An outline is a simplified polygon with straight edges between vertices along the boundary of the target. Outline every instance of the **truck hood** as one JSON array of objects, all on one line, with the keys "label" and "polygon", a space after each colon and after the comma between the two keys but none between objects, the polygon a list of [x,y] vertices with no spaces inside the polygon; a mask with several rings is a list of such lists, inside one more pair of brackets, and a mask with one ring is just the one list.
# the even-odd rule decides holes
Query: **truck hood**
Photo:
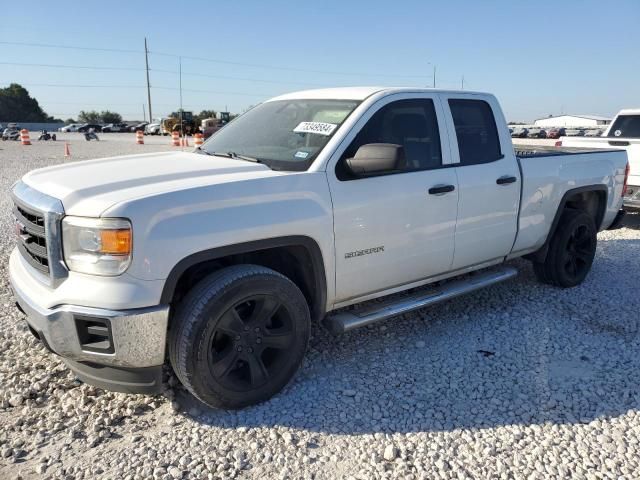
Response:
[{"label": "truck hood", "polygon": [[67,214],[82,216],[98,216],[107,209],[120,202],[153,195],[207,185],[211,185],[284,174],[273,171],[264,165],[241,160],[186,152],[162,152],[156,153],[115,157],[64,164],[32,171],[23,177],[23,181],[34,189],[61,200]]}]

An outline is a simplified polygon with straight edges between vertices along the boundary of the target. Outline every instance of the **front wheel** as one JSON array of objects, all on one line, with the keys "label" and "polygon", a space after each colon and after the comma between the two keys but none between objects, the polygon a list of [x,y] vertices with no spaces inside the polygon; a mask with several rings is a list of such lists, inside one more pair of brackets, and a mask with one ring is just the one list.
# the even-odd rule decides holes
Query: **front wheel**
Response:
[{"label": "front wheel", "polygon": [[561,216],[558,227],[550,241],[548,253],[544,262],[534,262],[534,271],[540,282],[566,288],[574,287],[583,282],[590,270],[595,256],[597,241],[597,230],[592,216],[581,210],[567,209]]},{"label": "front wheel", "polygon": [[310,330],[310,313],[304,295],[291,280],[268,268],[252,265],[238,265],[223,269],[205,278],[185,297],[178,307],[170,328],[169,357],[177,377],[194,396],[211,407],[235,409],[265,401],[284,388],[298,370],[306,351]]}]

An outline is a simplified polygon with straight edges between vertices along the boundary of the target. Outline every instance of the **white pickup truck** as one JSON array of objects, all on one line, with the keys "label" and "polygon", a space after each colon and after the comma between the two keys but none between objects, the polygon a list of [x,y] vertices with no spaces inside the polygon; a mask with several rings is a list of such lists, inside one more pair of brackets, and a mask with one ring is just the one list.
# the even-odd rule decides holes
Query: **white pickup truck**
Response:
[{"label": "white pickup truck", "polygon": [[[531,259],[539,281],[568,288],[584,281],[596,252],[596,232],[614,226],[620,217],[627,162],[625,151],[531,153],[521,158],[515,154],[504,116],[496,99],[491,94],[406,88],[345,88],[298,92],[268,100],[225,126],[194,152],[152,153],[65,164],[30,172],[12,187],[18,244],[10,258],[10,280],[19,306],[26,314],[30,330],[84,381],[112,390],[153,393],[161,389],[161,367],[168,361],[185,387],[202,401],[214,407],[239,408],[265,400],[282,389],[297,371],[307,348],[311,322],[322,321],[337,334],[512,278],[517,270],[502,263],[517,256]],[[392,294],[386,301],[364,302]]]},{"label": "white pickup truck", "polygon": [[557,142],[557,146],[597,149],[622,149],[627,151],[630,170],[627,189],[623,201],[626,208],[636,210],[640,209],[640,109],[623,109],[617,115],[601,137],[563,137]]}]

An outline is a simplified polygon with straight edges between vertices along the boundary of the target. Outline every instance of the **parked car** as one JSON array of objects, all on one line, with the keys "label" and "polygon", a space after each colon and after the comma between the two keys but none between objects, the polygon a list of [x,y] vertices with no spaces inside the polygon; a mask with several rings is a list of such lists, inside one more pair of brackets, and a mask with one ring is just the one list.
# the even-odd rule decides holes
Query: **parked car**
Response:
[{"label": "parked car", "polygon": [[567,129],[566,131],[566,135],[569,136],[584,136],[585,132],[585,130],[583,129],[577,128],[579,129]]},{"label": "parked car", "polygon": [[[567,288],[581,284],[589,273],[596,251],[598,231],[618,225],[628,156],[625,151],[568,152],[543,150],[524,157],[516,156],[500,106],[494,95],[429,89],[377,87],[316,90],[285,95],[261,103],[227,125],[198,151],[157,153],[66,164],[30,172],[12,187],[18,244],[9,259],[10,283],[32,332],[82,380],[108,389],[147,393],[161,391],[163,363],[168,358],[179,381],[196,397],[212,407],[239,408],[267,400],[288,384],[300,366],[307,349],[312,322],[321,322],[336,335],[515,277],[517,269],[503,262],[522,256],[531,261],[539,282]],[[409,290],[373,304],[364,302]]]},{"label": "parked car", "polygon": [[590,130],[586,130],[584,136],[587,137],[598,137],[602,135],[602,130],[600,129],[588,129]]},{"label": "parked car", "polygon": [[162,132],[160,123],[151,123],[147,125],[146,126],[144,132],[147,135],[160,135]]},{"label": "parked car", "polygon": [[20,139],[20,128],[15,124],[8,124],[7,128],[4,129],[2,135],[2,139],[3,141],[10,140],[14,140],[16,141]]},{"label": "parked car", "polygon": [[564,128],[551,128],[547,133],[547,138],[554,139],[556,139],[566,135],[566,129]]},{"label": "parked car", "polygon": [[58,128],[59,132],[65,132],[63,133],[73,132],[77,132],[79,127],[83,125],[81,124],[76,123],[72,123],[65,126]]},{"label": "parked car", "polygon": [[101,126],[103,125],[86,123],[79,127],[77,129],[78,132],[85,133],[92,129],[96,132],[101,132],[103,127]]},{"label": "parked car", "polygon": [[513,138],[527,138],[529,131],[528,129],[520,127],[516,127],[511,134],[512,139]]},{"label": "parked car", "polygon": [[128,128],[130,132],[135,132],[140,131],[144,132],[146,127],[148,124],[148,122],[142,122]]},{"label": "parked car", "polygon": [[128,131],[129,127],[126,123],[111,123],[102,127],[102,131],[103,133],[112,132],[124,132]]},{"label": "parked car", "polygon": [[534,129],[529,129],[527,136],[527,138],[537,138],[542,139],[547,138],[547,134],[545,130],[537,128],[532,128]]},{"label": "parked car", "polygon": [[622,109],[615,117],[608,127],[600,137],[585,136],[584,138],[561,138],[561,145],[568,147],[594,148],[607,150],[616,149],[626,150],[629,163],[629,173],[628,182],[623,201],[626,208],[640,211],[640,109]]}]

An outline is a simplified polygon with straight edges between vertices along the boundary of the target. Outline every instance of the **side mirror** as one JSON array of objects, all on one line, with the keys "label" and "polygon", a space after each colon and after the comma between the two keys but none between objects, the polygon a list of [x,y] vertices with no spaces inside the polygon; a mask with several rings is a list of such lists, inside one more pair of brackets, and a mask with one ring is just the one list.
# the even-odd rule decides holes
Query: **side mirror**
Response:
[{"label": "side mirror", "polygon": [[353,174],[357,176],[362,176],[378,174],[400,170],[405,167],[406,163],[404,148],[402,145],[383,143],[365,144],[359,148],[353,158],[346,159],[346,165]]}]

